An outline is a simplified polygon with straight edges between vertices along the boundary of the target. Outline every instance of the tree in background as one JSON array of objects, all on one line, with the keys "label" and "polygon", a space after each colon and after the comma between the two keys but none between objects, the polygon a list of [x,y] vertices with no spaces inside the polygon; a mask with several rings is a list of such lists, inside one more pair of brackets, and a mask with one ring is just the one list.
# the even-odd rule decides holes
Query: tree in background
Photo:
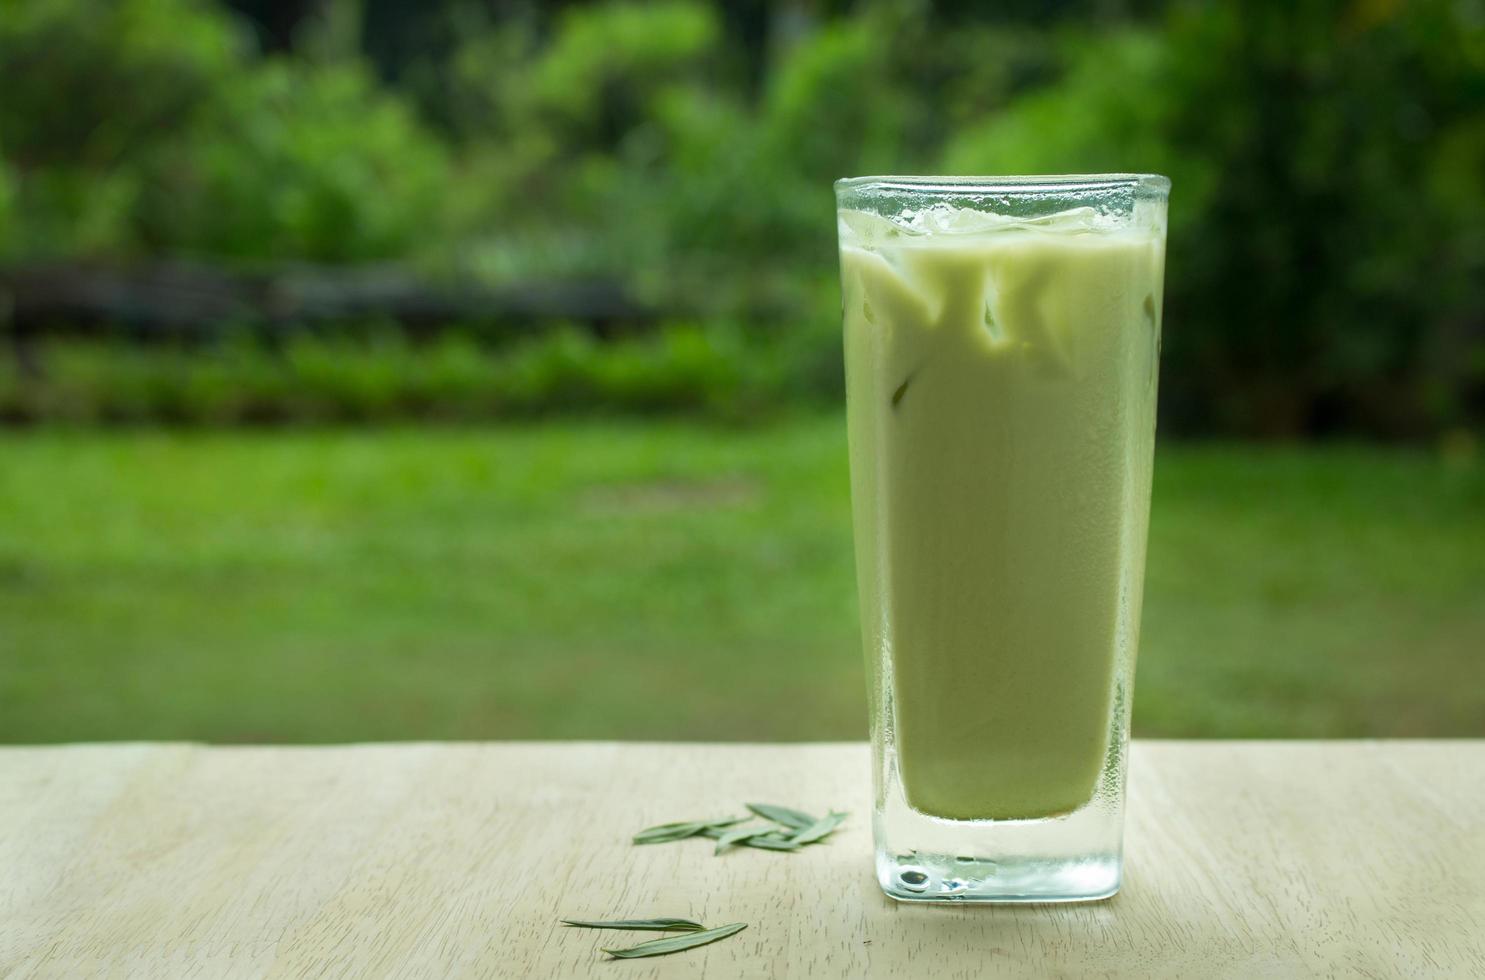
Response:
[{"label": "tree in background", "polygon": [[126,2],[108,6],[81,0],[58,0],[54,3],[12,3],[0,6],[0,69],[5,81],[0,106],[0,144],[12,174],[14,235],[27,255],[72,254],[116,251],[132,239],[131,216],[147,180],[142,170],[164,134],[194,126],[211,97],[241,65],[245,41],[216,10],[197,4]]},{"label": "tree in background", "polygon": [[189,254],[239,260],[293,259],[350,260],[408,255],[431,228],[429,216],[438,214],[448,175],[445,150],[398,94],[381,89],[358,58],[261,58],[244,26],[217,5],[194,0],[58,0],[42,4],[9,3],[0,22],[0,67],[7,82],[0,103],[0,146],[11,169],[12,236],[25,257],[116,257]]},{"label": "tree in background", "polygon": [[1354,428],[1393,434],[1415,433],[1462,416],[1485,380],[1481,341],[1485,303],[1485,224],[1485,27],[1466,5],[1438,2],[1413,4],[1177,6],[1160,31],[1137,30],[1075,41],[1064,79],[956,137],[945,158],[950,169],[1037,172],[1137,169],[1167,172],[1174,181],[1169,261],[1166,360],[1162,398],[1184,428],[1286,435]]},{"label": "tree in background", "polygon": [[255,26],[209,0],[0,0],[0,252],[13,258],[188,255],[228,262],[401,260],[502,284],[576,279],[612,282],[673,314],[735,324],[795,369],[783,396],[839,397],[832,179],[867,172],[1162,171],[1173,177],[1163,421],[1185,432],[1418,434],[1479,419],[1485,381],[1485,29],[1479,0],[1238,5],[1090,0],[995,5],[880,0],[860,3],[671,0],[544,3],[236,0]]}]

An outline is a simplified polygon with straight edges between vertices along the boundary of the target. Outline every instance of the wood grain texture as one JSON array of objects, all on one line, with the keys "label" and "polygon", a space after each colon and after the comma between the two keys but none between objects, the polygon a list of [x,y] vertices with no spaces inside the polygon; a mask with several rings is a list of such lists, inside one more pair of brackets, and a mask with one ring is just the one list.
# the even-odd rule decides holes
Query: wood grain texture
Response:
[{"label": "wood grain texture", "polygon": [[[1008,907],[902,906],[880,895],[871,872],[867,749],[859,745],[420,744],[315,748],[214,748],[169,744],[0,749],[0,977],[616,977],[1485,976],[1485,742],[1142,742],[1134,749],[1126,883],[1122,895],[1096,905]],[[717,858],[704,840],[632,847],[629,834],[651,823],[737,811],[748,799],[853,812],[829,843],[791,854],[741,849]],[[655,936],[565,929],[558,919],[661,915],[751,924],[744,933],[707,947],[659,959],[609,962],[598,947]]]}]

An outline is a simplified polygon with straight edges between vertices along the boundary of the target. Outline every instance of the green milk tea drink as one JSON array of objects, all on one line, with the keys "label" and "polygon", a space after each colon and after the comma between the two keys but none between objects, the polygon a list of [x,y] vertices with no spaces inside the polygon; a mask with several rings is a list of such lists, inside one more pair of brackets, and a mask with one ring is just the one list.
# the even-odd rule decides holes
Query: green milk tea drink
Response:
[{"label": "green milk tea drink", "polygon": [[1102,897],[1117,888],[1130,683],[1138,629],[1150,487],[1168,183],[1163,178],[1115,175],[1055,178],[870,178],[838,184],[848,416],[859,589],[876,718],[879,869],[887,892],[901,898],[1011,900]]}]

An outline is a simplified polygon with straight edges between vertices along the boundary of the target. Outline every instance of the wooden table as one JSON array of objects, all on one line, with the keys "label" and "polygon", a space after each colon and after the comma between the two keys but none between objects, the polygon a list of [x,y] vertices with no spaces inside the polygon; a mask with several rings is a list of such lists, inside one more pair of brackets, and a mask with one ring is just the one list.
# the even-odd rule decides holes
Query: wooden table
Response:
[{"label": "wooden table", "polygon": [[[550,977],[1485,976],[1485,742],[1142,742],[1134,747],[1126,887],[1114,900],[1094,905],[1005,907],[902,906],[880,895],[870,869],[868,757],[862,745],[427,744],[310,748],[215,747],[145,744],[0,749],[0,977]],[[741,849],[717,858],[702,840],[635,848],[627,838],[642,826],[684,817],[722,815],[748,800],[851,810],[851,820],[828,843],[791,854]],[[566,930],[559,917],[658,916],[750,923],[747,931],[712,946],[654,960],[608,961],[598,947],[654,935]]]}]

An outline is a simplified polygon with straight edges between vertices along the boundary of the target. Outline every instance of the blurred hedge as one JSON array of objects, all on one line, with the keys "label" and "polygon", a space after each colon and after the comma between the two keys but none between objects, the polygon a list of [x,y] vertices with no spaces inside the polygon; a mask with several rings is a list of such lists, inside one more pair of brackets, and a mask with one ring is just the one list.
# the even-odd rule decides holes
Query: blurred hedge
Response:
[{"label": "blurred hedge", "polygon": [[[852,173],[1158,170],[1174,177],[1162,409],[1168,430],[1271,435],[1353,432],[1410,436],[1478,422],[1485,407],[1485,23],[1478,0],[1232,5],[1213,2],[1011,4],[981,16],[970,5],[878,0],[829,16],[795,4],[641,2],[490,6],[459,0],[404,6],[331,0],[297,25],[285,51],[264,52],[250,22],[207,0],[0,0],[0,260],[186,258],[232,264],[398,260],[432,275],[515,283],[566,278],[615,281],[656,309],[693,312],[741,338],[728,357],[762,359],[767,401],[836,398],[834,261],[832,179]],[[257,355],[48,342],[7,396],[9,418],[242,418],[438,416],[433,395],[364,396],[351,384],[300,398],[321,376]],[[539,348],[610,364],[578,382],[520,384],[513,351],[387,341],[406,364],[473,358],[503,378],[481,411],[497,414],[596,407],[691,411],[731,401],[750,365],[707,373],[690,386],[656,380],[677,361],[670,333],[606,349],[557,325]],[[185,408],[187,395],[107,395],[107,390],[168,391],[180,376],[217,378],[219,409]],[[303,338],[371,370],[352,338]],[[387,31],[409,39],[389,58]]]},{"label": "blurred hedge", "polygon": [[776,416],[785,408],[838,403],[842,379],[831,336],[762,339],[729,324],[666,323],[648,335],[601,342],[584,329],[559,324],[543,334],[493,349],[456,327],[429,341],[411,344],[394,324],[369,324],[341,334],[298,333],[281,343],[269,343],[249,332],[233,331],[212,347],[133,343],[122,339],[51,339],[29,350],[27,361],[0,359],[0,421],[87,424],[171,423],[191,426],[416,421],[461,422],[555,414],[691,414],[726,423],[745,423]]}]

